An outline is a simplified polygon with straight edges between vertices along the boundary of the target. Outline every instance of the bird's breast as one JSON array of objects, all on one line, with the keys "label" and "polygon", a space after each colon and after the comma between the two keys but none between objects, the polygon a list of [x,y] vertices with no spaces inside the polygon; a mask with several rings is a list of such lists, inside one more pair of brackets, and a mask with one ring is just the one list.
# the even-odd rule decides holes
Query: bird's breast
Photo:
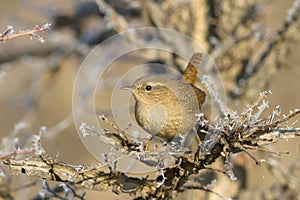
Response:
[{"label": "bird's breast", "polygon": [[136,119],[138,124],[149,134],[164,138],[169,140],[176,136],[184,131],[188,131],[187,129],[193,128],[191,124],[190,126],[189,123],[185,123],[185,121],[182,117],[182,109],[180,104],[175,104],[167,107],[163,104],[157,104],[149,106],[150,105],[144,105],[141,103],[136,103],[135,114]]}]

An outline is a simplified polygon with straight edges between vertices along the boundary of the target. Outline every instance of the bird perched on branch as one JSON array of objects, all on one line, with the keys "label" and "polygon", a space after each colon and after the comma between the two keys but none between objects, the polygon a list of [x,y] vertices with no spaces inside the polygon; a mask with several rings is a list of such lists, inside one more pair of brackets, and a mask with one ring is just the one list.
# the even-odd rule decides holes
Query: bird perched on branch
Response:
[{"label": "bird perched on branch", "polygon": [[[124,89],[130,89],[135,99],[135,117],[138,124],[148,133],[154,136],[156,136],[170,142],[175,138],[179,136],[185,139],[185,144],[193,147],[189,149],[197,149],[200,141],[195,129],[196,122],[196,114],[201,113],[201,108],[205,100],[206,95],[204,91],[195,86],[197,73],[198,72],[197,68],[200,64],[203,54],[198,52],[193,54],[188,64],[181,80],[174,79],[164,76],[145,76],[138,79],[130,86],[121,87]],[[193,137],[187,136],[194,132]]]}]

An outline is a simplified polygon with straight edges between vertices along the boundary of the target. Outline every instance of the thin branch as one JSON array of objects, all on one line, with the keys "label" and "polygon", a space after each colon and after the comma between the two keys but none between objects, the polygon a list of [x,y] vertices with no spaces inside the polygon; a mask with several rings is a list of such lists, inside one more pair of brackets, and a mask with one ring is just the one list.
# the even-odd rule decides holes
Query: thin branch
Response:
[{"label": "thin branch", "polygon": [[41,26],[37,26],[37,24],[33,29],[24,31],[19,31],[18,33],[14,32],[13,28],[14,27],[10,26],[4,32],[0,34],[0,42],[5,42],[5,41],[20,37],[24,36],[28,36],[36,38],[36,39],[42,43],[44,42],[44,39],[36,33],[41,32],[51,29],[51,24],[49,23],[47,23]]}]

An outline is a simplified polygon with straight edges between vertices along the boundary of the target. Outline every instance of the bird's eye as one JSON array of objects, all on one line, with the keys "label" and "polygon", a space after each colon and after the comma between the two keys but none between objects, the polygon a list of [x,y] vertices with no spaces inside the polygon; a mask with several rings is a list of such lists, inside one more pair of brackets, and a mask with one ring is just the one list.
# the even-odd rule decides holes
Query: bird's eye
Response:
[{"label": "bird's eye", "polygon": [[150,85],[148,85],[144,88],[148,91],[150,91],[152,88],[152,86]]}]

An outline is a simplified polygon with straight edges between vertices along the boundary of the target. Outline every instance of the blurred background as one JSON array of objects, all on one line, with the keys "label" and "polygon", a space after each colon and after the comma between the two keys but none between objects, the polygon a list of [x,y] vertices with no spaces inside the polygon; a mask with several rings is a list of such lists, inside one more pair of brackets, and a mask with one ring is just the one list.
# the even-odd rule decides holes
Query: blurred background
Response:
[{"label": "blurred background", "polygon": [[[284,114],[300,106],[300,97],[299,93],[300,81],[299,53],[300,49],[300,24],[297,20],[297,13],[290,24],[286,25],[287,17],[292,11],[287,12],[293,5],[293,1],[268,0],[262,1],[247,0],[237,1],[209,1],[201,0],[179,1],[119,1],[111,0],[92,2],[94,1],[67,0],[62,2],[55,0],[13,0],[0,2],[0,32],[5,31],[10,24],[16,31],[31,29],[36,25],[51,23],[52,29],[38,34],[45,39],[45,43],[41,43],[35,39],[26,36],[0,43],[0,134],[3,139],[16,132],[22,146],[30,135],[37,134],[42,126],[47,127],[48,132],[42,138],[43,146],[48,154],[67,163],[89,165],[97,163],[96,159],[89,153],[81,142],[72,120],[72,91],[76,73],[84,59],[92,49],[106,39],[130,28],[150,26],[175,29],[193,38],[200,43],[213,58],[221,73],[226,91],[227,104],[230,109],[241,111],[244,107],[257,99],[259,92],[270,89],[273,93],[269,98],[270,113],[276,105],[280,105]],[[283,181],[270,172],[270,168],[263,164],[259,166],[245,167],[247,171],[243,190],[252,194],[253,199],[268,199],[263,194],[275,185]],[[116,78],[136,63],[150,62],[175,63],[177,72],[182,70],[185,65],[172,55],[164,55],[158,52],[155,56],[137,53],[124,58],[115,71],[108,71]],[[270,148],[282,151],[286,150],[292,153],[276,159],[286,168],[299,159],[299,139],[291,139],[287,141],[280,141]],[[34,199],[39,191],[39,181],[35,187],[30,187],[20,190],[11,190],[15,199]],[[96,199],[100,197],[111,199],[132,199],[127,195],[116,195],[110,191],[106,192],[87,191],[86,199]],[[113,88],[111,83],[100,93],[101,103],[96,105],[104,113],[110,106],[109,90]],[[11,178],[14,188],[37,179],[24,176]],[[257,153],[256,156],[267,159],[273,155]],[[230,196],[226,191],[218,191],[225,197]],[[2,144],[2,150],[8,144]],[[248,165],[247,160],[242,166]]]}]

